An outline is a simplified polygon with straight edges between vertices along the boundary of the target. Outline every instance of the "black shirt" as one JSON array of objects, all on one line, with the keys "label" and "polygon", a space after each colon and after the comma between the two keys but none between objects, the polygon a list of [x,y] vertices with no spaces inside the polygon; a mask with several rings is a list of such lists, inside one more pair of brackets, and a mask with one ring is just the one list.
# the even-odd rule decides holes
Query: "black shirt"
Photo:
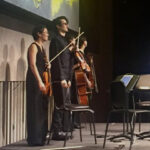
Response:
[{"label": "black shirt", "polygon": [[[52,81],[58,81],[67,80],[71,80],[72,74],[72,65],[73,67],[72,60],[73,55],[72,52],[68,49],[66,49],[63,53],[58,56],[53,62],[52,60],[51,66],[52,64],[51,71],[52,77]],[[67,46],[68,42],[66,41],[65,37],[64,37],[57,33],[55,33],[51,39],[50,48],[50,59],[51,59],[55,56],[63,49]]]}]

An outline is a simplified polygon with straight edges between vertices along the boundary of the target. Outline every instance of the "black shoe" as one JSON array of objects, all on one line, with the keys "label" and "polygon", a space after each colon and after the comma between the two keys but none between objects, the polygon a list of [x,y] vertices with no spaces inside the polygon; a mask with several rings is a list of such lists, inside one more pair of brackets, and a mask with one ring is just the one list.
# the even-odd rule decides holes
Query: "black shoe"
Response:
[{"label": "black shoe", "polygon": [[67,141],[69,138],[69,136],[66,137],[66,134],[63,132],[55,132],[57,133],[53,133],[52,140],[63,141],[65,140],[65,137]]},{"label": "black shoe", "polygon": [[80,129],[80,125],[76,123],[74,125],[75,130],[76,129]]},{"label": "black shoe", "polygon": [[71,132],[73,130],[70,128],[68,129],[63,129],[63,132]]}]

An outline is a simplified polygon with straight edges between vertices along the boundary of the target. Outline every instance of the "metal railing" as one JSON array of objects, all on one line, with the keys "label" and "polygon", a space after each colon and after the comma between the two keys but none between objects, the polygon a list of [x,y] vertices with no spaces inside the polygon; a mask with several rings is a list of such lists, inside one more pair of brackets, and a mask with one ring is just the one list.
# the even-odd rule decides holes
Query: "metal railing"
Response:
[{"label": "metal railing", "polygon": [[3,146],[19,141],[26,138],[26,86],[25,81],[0,81],[0,147]]}]

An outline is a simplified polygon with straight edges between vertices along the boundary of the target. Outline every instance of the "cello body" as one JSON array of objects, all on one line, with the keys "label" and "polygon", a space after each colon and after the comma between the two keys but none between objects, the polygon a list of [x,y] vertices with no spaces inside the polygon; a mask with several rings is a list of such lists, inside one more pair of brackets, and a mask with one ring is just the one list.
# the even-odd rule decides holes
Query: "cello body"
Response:
[{"label": "cello body", "polygon": [[89,105],[88,95],[87,88],[87,84],[85,79],[84,72],[83,71],[78,69],[79,70],[75,70],[75,77],[77,90],[78,98],[78,103],[81,105]]},{"label": "cello body", "polygon": [[77,59],[79,64],[79,68],[76,70],[75,71],[75,75],[76,85],[78,97],[78,103],[84,105],[89,105],[89,94],[92,94],[92,90],[94,89],[95,83],[93,76],[93,73],[91,67],[89,66],[84,58],[83,54],[78,51],[77,52],[76,50],[75,55]]}]

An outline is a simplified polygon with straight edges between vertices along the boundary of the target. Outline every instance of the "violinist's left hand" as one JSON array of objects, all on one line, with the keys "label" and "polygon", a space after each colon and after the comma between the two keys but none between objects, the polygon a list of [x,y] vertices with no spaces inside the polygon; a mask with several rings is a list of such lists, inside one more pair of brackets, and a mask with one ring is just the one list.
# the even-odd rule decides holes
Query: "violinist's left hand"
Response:
[{"label": "violinist's left hand", "polygon": [[51,64],[49,62],[45,64],[46,68],[51,69]]}]

